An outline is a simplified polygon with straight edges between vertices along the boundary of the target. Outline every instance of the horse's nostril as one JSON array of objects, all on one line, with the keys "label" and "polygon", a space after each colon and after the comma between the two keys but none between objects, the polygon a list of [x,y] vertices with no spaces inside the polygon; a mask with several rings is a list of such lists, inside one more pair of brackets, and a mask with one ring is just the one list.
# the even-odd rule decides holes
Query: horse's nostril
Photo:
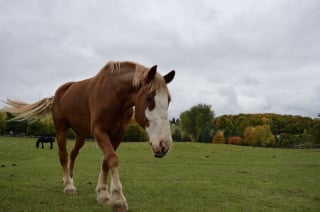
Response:
[{"label": "horse's nostril", "polygon": [[168,151],[166,151],[163,147],[162,149],[156,152],[155,152],[154,156],[158,158],[161,158],[166,155]]},{"label": "horse's nostril", "polygon": [[160,141],[161,152],[165,155],[167,152],[166,148],[164,144],[164,141]]},{"label": "horse's nostril", "polygon": [[161,158],[165,155],[162,151],[158,151],[155,153],[155,157],[160,158]]}]

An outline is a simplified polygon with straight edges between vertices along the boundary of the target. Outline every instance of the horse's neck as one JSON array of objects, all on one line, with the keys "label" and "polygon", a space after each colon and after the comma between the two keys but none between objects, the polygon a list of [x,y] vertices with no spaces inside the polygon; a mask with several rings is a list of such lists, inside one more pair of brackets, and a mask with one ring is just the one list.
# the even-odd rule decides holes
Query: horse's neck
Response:
[{"label": "horse's neck", "polygon": [[115,73],[114,73],[109,77],[114,77],[114,80],[110,81],[114,83],[115,84],[110,87],[116,87],[110,92],[116,92],[116,98],[119,102],[120,106],[126,111],[133,107],[135,103],[135,99],[139,89],[135,88],[133,85],[133,83],[134,71],[130,70],[121,70],[121,72]]},{"label": "horse's neck", "polygon": [[128,109],[132,108],[135,104],[135,100],[138,93],[139,89],[135,88],[132,83],[133,79],[133,73],[131,73],[124,76],[125,80],[121,83],[123,87],[123,90],[119,92],[118,96],[128,96],[124,99],[126,99],[123,104],[126,109]]}]

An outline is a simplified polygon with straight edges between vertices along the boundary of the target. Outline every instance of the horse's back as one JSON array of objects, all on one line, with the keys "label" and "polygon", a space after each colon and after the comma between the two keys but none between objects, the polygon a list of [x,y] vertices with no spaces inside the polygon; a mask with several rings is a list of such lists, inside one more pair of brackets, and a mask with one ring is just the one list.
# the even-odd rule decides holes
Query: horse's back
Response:
[{"label": "horse's back", "polygon": [[[131,81],[122,76],[129,72],[130,74],[133,69],[133,65],[129,63],[124,65],[121,70],[124,69],[124,72],[117,72],[110,67],[110,64],[102,68],[99,73],[95,76],[82,81],[65,83],[57,89],[54,99],[53,112],[53,117],[55,121],[55,126],[64,129],[70,127],[78,133],[86,135],[92,135],[92,129],[96,126],[103,127],[104,129],[110,132],[119,127],[113,123],[121,123],[121,126],[129,121],[132,115],[132,111],[123,111],[121,101],[124,97],[119,97],[117,93],[114,90],[119,88],[121,81]],[[123,95],[127,96],[129,94],[125,93]]]},{"label": "horse's back", "polygon": [[82,101],[82,102],[87,99],[88,99],[88,97],[91,85],[92,78],[81,81],[75,82],[68,82],[60,86],[57,90],[55,94],[55,101],[57,101],[60,103],[64,101],[69,101],[72,103],[77,104],[78,102],[76,101]]}]

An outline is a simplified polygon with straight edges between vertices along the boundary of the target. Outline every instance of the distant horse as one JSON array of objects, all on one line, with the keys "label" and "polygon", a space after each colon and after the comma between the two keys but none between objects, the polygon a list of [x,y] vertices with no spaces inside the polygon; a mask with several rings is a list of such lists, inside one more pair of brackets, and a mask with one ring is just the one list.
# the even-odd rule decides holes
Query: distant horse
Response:
[{"label": "distant horse", "polygon": [[[114,210],[121,211],[128,211],[128,205],[125,197],[122,192],[122,187],[119,176],[118,167],[118,157],[115,152],[123,137],[127,125],[134,112],[135,119],[148,133],[152,150],[155,157],[163,157],[171,147],[172,141],[168,116],[168,108],[170,101],[170,95],[166,84],[172,81],[176,71],[172,71],[165,76],[161,76],[157,71],[157,65],[149,68],[133,62],[115,62],[111,61],[104,66],[96,76],[79,82],[69,82],[59,87],[53,97],[45,98],[33,104],[29,104],[7,99],[7,111],[16,115],[15,119],[20,120],[39,118],[47,114],[52,112],[55,128],[61,166],[63,170],[64,192],[68,194],[76,194],[76,187],[74,186],[73,175],[74,163],[80,149],[84,144],[86,136],[93,135],[103,153],[103,158],[102,165],[96,189],[97,195],[97,202],[102,204],[106,203],[112,206]],[[76,134],[76,141],[70,155],[70,162],[68,167],[68,155],[66,145],[66,136],[68,128],[72,128]],[[107,178],[109,170],[111,171],[111,188],[109,193],[107,185]]]},{"label": "distant horse", "polygon": [[44,143],[50,143],[50,149],[54,148],[53,147],[53,143],[55,140],[53,137],[49,136],[42,136],[38,138],[36,142],[36,148],[39,148],[40,142],[42,146],[42,150],[44,147]]}]

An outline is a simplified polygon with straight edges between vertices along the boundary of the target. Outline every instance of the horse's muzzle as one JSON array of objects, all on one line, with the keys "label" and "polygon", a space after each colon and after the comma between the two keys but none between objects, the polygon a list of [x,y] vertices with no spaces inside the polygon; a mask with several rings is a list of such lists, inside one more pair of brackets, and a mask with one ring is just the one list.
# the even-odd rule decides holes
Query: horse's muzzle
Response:
[{"label": "horse's muzzle", "polygon": [[167,153],[169,151],[163,151],[165,152],[159,151],[158,151],[154,153],[154,155],[156,158],[160,158],[164,157]]},{"label": "horse's muzzle", "polygon": [[154,157],[159,158],[161,158],[167,154],[170,148],[170,143],[168,146],[164,141],[160,141],[160,144],[158,145],[152,145],[151,141],[150,144],[151,145]]},{"label": "horse's muzzle", "polygon": [[166,147],[166,146],[163,141],[161,141],[159,146],[157,147],[153,147],[152,145],[154,156],[157,158],[161,158],[165,156],[169,150],[169,147]]}]

